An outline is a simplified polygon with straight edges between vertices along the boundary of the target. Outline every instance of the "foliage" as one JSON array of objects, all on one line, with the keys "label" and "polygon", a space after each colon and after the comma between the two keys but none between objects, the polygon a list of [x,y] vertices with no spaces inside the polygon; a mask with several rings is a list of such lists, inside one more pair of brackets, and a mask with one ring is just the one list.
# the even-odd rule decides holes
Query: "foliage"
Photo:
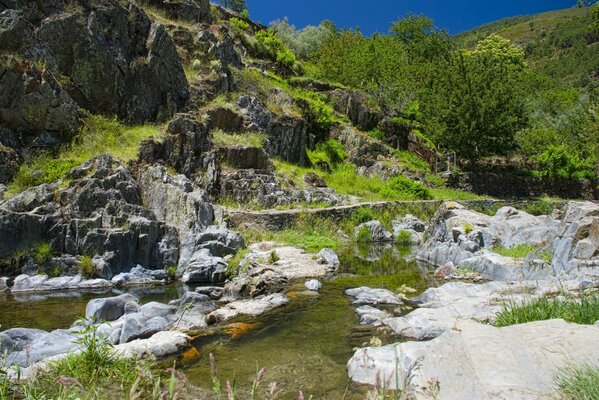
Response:
[{"label": "foliage", "polygon": [[231,277],[237,275],[242,267],[241,263],[242,261],[250,251],[249,249],[241,249],[230,259],[227,262],[227,276]]},{"label": "foliage", "polygon": [[319,167],[326,165],[325,170],[332,170],[337,165],[343,162],[348,157],[342,145],[339,141],[332,139],[328,139],[328,140],[317,145],[315,150],[307,150],[307,153],[312,166]]},{"label": "foliage", "polygon": [[50,244],[46,242],[42,242],[33,249],[33,256],[36,263],[41,266],[47,264],[52,258],[53,254],[53,250]]},{"label": "foliage", "polygon": [[559,391],[565,400],[599,400],[599,366],[589,364],[575,365],[569,364],[558,371],[555,378]]},{"label": "foliage", "polygon": [[326,21],[317,26],[307,26],[298,31],[295,26],[290,24],[287,18],[271,22],[270,26],[279,38],[284,42],[286,46],[293,50],[301,59],[307,59],[316,51],[329,36],[333,34],[331,30],[331,24]]},{"label": "foliage", "polygon": [[87,255],[81,257],[78,263],[78,271],[83,277],[88,279],[96,277],[97,273],[92,257]]},{"label": "foliage", "polygon": [[237,18],[234,17],[229,20],[232,26],[240,31],[244,32],[248,30],[249,30],[250,26],[248,22],[244,20]]},{"label": "foliage", "polygon": [[177,273],[178,269],[176,265],[168,265],[165,269],[165,271],[167,274],[170,280],[176,280]]},{"label": "foliage", "polygon": [[271,264],[274,264],[280,260],[280,258],[276,251],[273,250],[269,255],[269,260],[267,261]]},{"label": "foliage", "polygon": [[530,214],[535,216],[546,215],[550,215],[553,211],[555,207],[549,202],[545,200],[538,200],[527,204],[524,208],[524,211]]},{"label": "foliage", "polygon": [[432,197],[429,191],[425,186],[402,175],[395,176],[387,181],[384,187],[381,191],[381,195],[386,198],[392,199],[397,198],[410,198],[422,200],[432,199]]},{"label": "foliage", "polygon": [[266,29],[256,33],[256,38],[264,52],[270,59],[290,68],[294,66],[296,58],[292,51],[278,38],[273,29]]},{"label": "foliage", "polygon": [[119,123],[116,118],[93,115],[88,115],[83,122],[83,127],[70,144],[61,148],[55,153],[43,153],[29,162],[22,165],[13,180],[8,186],[8,194],[16,194],[30,187],[46,183],[52,183],[64,178],[68,171],[87,160],[104,153],[109,153],[121,161],[128,161],[137,157],[139,143],[151,136],[160,137],[160,128],[154,125],[134,126],[129,126]]},{"label": "foliage", "polygon": [[412,235],[410,232],[403,230],[401,230],[396,240],[397,243],[404,244],[408,244],[412,243],[413,239],[412,240]]},{"label": "foliage", "polygon": [[546,176],[562,178],[583,178],[594,179],[595,175],[594,170],[594,164],[589,160],[585,160],[572,153],[566,145],[558,145],[560,146],[551,145],[536,158],[539,164],[540,169],[537,173],[541,176]]},{"label": "foliage", "polygon": [[574,298],[566,299],[543,297],[535,299],[523,304],[518,304],[511,302],[504,305],[502,310],[497,316],[495,325],[500,327],[530,322],[560,318],[573,323],[588,325],[592,325],[599,320],[599,296],[595,295],[584,295],[579,298]]},{"label": "foliage", "polygon": [[359,229],[359,230],[356,236],[356,241],[359,243],[371,243],[373,242],[373,238],[371,233],[369,229],[365,226],[364,226]]},{"label": "foliage", "polygon": [[469,223],[465,223],[463,229],[464,229],[464,233],[467,235],[473,231],[474,229],[473,225]]},{"label": "foliage", "polygon": [[491,155],[508,155],[515,147],[514,133],[526,126],[526,118],[521,88],[526,74],[523,50],[497,35],[492,35],[479,43],[474,51],[463,51],[454,53],[433,77],[430,87],[422,96],[423,111],[430,116],[428,131],[432,132],[436,142],[443,147],[456,152],[459,157],[474,160]]},{"label": "foliage", "polygon": [[369,221],[375,219],[373,211],[371,208],[362,206],[357,209],[352,213],[350,217],[350,221],[356,226]]}]

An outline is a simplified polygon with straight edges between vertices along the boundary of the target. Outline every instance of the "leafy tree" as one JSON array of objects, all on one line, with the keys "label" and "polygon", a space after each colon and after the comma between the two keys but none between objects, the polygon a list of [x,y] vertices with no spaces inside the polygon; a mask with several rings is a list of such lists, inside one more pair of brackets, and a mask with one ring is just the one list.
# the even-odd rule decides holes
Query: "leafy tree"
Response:
[{"label": "leafy tree", "polygon": [[318,26],[308,26],[298,31],[295,26],[289,23],[288,18],[283,19],[271,22],[270,26],[279,38],[302,59],[306,59],[319,49],[323,42],[334,32],[331,28],[331,25],[325,21]]},{"label": "leafy tree", "polygon": [[482,157],[492,155],[506,155],[515,148],[515,133],[526,126],[524,98],[520,89],[527,70],[524,60],[523,50],[497,35],[492,35],[479,43],[474,51],[462,51],[454,53],[445,65],[441,65],[436,76],[432,78],[430,87],[423,94],[422,103],[429,118],[429,127],[439,145],[445,148],[456,152],[460,157],[475,161]]}]

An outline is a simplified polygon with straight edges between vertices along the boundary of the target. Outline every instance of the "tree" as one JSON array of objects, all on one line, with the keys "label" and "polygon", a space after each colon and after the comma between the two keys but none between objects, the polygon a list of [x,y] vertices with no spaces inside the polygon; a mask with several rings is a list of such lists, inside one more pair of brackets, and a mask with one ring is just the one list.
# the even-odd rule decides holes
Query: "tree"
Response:
[{"label": "tree", "polygon": [[525,63],[523,50],[498,35],[492,35],[480,42],[474,51],[463,51],[455,52],[445,65],[441,65],[421,103],[426,106],[425,113],[429,119],[429,129],[433,134],[438,144],[445,148],[456,152],[460,157],[475,161],[482,157],[493,155],[506,155],[515,148],[515,133],[526,126],[524,99],[521,88],[527,71]]}]

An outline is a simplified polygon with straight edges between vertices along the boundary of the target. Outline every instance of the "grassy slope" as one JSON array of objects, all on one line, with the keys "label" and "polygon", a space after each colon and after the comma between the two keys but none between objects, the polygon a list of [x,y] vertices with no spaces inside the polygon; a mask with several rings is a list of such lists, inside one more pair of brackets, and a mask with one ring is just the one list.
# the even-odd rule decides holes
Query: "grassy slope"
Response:
[{"label": "grassy slope", "polygon": [[521,16],[503,19],[474,29],[456,36],[455,41],[462,48],[473,48],[478,41],[494,33],[511,40],[525,49],[529,64],[535,69],[561,81],[566,84],[581,88],[589,87],[593,80],[597,81],[597,71],[599,71],[599,35],[592,35],[589,26],[591,21],[586,8],[571,8],[527,16]]}]

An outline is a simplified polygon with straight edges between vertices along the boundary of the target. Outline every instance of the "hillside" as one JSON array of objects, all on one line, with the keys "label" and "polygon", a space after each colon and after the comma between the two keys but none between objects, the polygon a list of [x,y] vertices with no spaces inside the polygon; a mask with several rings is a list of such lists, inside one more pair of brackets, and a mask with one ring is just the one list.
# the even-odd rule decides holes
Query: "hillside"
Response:
[{"label": "hillside", "polygon": [[479,41],[492,34],[497,34],[516,43],[524,49],[529,64],[537,70],[568,85],[576,87],[589,89],[596,88],[599,77],[599,34],[595,33],[590,29],[591,19],[587,8],[571,8],[526,16],[521,16],[504,19],[481,26],[455,36],[454,40],[463,48],[473,48]]}]

